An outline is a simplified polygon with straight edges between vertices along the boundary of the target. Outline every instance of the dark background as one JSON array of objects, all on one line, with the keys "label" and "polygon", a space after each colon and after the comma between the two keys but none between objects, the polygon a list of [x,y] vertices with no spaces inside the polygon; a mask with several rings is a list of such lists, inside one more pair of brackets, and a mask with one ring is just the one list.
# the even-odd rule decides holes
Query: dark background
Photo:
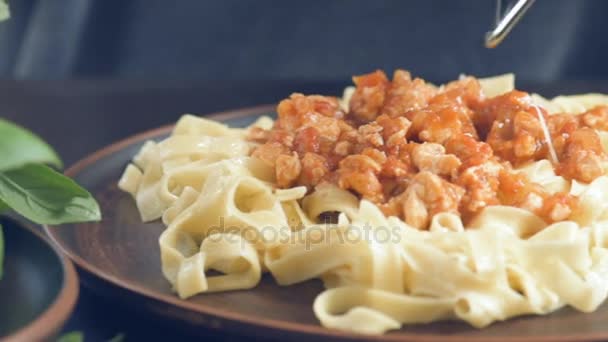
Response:
[{"label": "dark background", "polygon": [[22,79],[110,78],[127,79],[222,80],[296,79],[335,80],[380,68],[390,71],[399,67],[433,80],[449,80],[461,73],[484,75],[515,71],[522,80],[549,81],[568,79],[608,79],[607,0],[538,0],[504,43],[495,50],[484,49],[482,42],[483,36],[494,24],[495,0],[483,0],[233,0],[9,0],[14,18],[0,26],[0,77]]}]

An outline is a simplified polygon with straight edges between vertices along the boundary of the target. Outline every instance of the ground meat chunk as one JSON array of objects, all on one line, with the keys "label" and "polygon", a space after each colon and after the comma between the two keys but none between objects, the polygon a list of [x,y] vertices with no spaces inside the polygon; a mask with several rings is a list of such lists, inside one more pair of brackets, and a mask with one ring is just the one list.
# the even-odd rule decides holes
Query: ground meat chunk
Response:
[{"label": "ground meat chunk", "polygon": [[270,142],[263,145],[259,146],[253,151],[252,156],[261,160],[269,166],[274,167],[276,163],[276,159],[277,159],[279,155],[288,153],[289,149],[283,145],[277,142]]},{"label": "ground meat chunk", "polygon": [[434,143],[424,143],[415,146],[412,151],[412,159],[415,166],[421,171],[427,171],[437,175],[455,176],[462,162],[454,155],[450,154],[446,154],[445,149],[442,145]]},{"label": "ground meat chunk", "polygon": [[389,81],[383,71],[378,71],[369,74],[353,77],[353,81],[357,87],[351,98],[349,105],[350,111],[350,115],[356,120],[363,123],[372,121],[379,115],[384,103],[386,96],[386,92],[389,86]]},{"label": "ground meat chunk", "polygon": [[450,183],[436,175],[426,171],[419,173],[413,177],[404,193],[390,200],[388,204],[382,207],[386,214],[397,214],[405,218],[405,222],[414,227],[419,229],[423,229],[427,228],[432,216],[441,212],[450,212],[458,214],[459,203],[464,193],[464,189],[454,184]]},{"label": "ground meat chunk", "polygon": [[359,135],[358,136],[358,143],[362,146],[367,146],[380,147],[384,145],[384,140],[382,134],[383,127],[376,122],[372,122],[372,123],[361,125],[358,130]]},{"label": "ground meat chunk", "polygon": [[427,106],[429,100],[435,96],[437,92],[435,87],[428,84],[419,78],[412,80],[410,73],[403,70],[397,70],[394,74],[392,82],[388,90],[384,104],[381,113],[393,118],[402,116],[409,111],[421,109]]},{"label": "ground meat chunk", "polygon": [[499,176],[499,188],[498,195],[501,204],[518,207],[535,213],[539,213],[543,206],[544,199],[547,195],[543,188],[539,184],[531,182],[523,173],[517,173],[507,170],[501,170]]},{"label": "ground meat chunk", "polygon": [[280,187],[286,188],[292,186],[298,178],[302,169],[300,161],[297,154],[294,153],[290,155],[284,154],[279,155],[276,159],[276,163],[275,172],[276,176],[277,184]]},{"label": "ground meat chunk", "polygon": [[328,173],[329,171],[326,158],[318,154],[314,153],[305,153],[301,160],[301,170],[298,182],[301,185],[311,188],[319,184]]},{"label": "ground meat chunk", "polygon": [[453,81],[444,86],[443,92],[441,92],[431,100],[431,103],[435,103],[449,101],[455,101],[464,103],[469,107],[479,105],[485,98],[479,81],[473,77],[463,77],[457,81]]},{"label": "ground meat chunk", "polygon": [[352,149],[353,145],[351,142],[347,141],[340,141],[335,145],[334,150],[334,154],[339,156],[344,157],[350,154],[351,154]]},{"label": "ground meat chunk", "polygon": [[360,153],[355,155],[351,155],[343,159],[340,163],[338,171],[338,185],[344,189],[351,189],[357,192],[364,198],[376,203],[381,203],[383,200],[383,195],[382,186],[377,176],[383,168],[374,158]]},{"label": "ground meat chunk", "polygon": [[493,157],[493,151],[489,144],[482,141],[479,141],[469,135],[462,134],[451,137],[445,144],[447,153],[456,155],[460,160],[462,164],[460,169],[465,169],[469,167],[482,164]]},{"label": "ground meat chunk", "polygon": [[488,144],[492,147],[494,154],[506,160],[510,161],[515,165],[521,165],[531,161],[545,159],[548,154],[547,142],[541,121],[538,116],[535,109],[528,111],[505,112],[498,114],[497,118],[494,122],[487,138]]},{"label": "ground meat chunk", "polygon": [[294,146],[296,151],[299,155],[303,155],[308,152],[314,153],[318,153],[320,149],[320,134],[318,130],[314,127],[308,127],[303,128],[297,131],[294,142]]},{"label": "ground meat chunk", "polygon": [[385,162],[382,167],[381,176],[385,177],[389,179],[394,178],[399,179],[407,176],[407,175],[416,172],[413,166],[409,160],[405,160],[394,156],[388,156]]},{"label": "ground meat chunk", "polygon": [[447,101],[433,104],[421,110],[408,112],[406,116],[412,123],[407,133],[407,138],[424,142],[431,142],[443,144],[451,137],[456,135],[467,134],[477,138],[477,134],[471,118],[471,113],[469,108],[462,104],[457,102]]},{"label": "ground meat chunk", "polygon": [[392,118],[386,115],[380,115],[376,120],[377,124],[382,127],[382,135],[385,142],[386,149],[389,150],[394,151],[407,142],[406,137],[408,130],[412,123],[405,117],[400,117]]},{"label": "ground meat chunk", "polygon": [[556,114],[549,116],[547,123],[552,138],[552,142],[558,156],[563,154],[567,139],[571,136],[570,135],[580,127],[581,121],[579,116],[575,116],[568,114]]},{"label": "ground meat chunk", "polygon": [[515,90],[493,98],[488,99],[477,104],[472,107],[474,114],[473,120],[479,136],[482,140],[486,140],[487,136],[494,124],[498,120],[503,121],[503,125],[510,123],[503,117],[509,118],[516,112],[529,110],[532,102],[531,97],[527,93]]},{"label": "ground meat chunk", "polygon": [[335,142],[338,138],[341,132],[340,126],[337,119],[333,117],[329,117],[321,115],[322,114],[313,113],[305,116],[302,121],[302,128],[306,128],[311,127],[315,128],[319,133],[321,138],[328,141]]},{"label": "ground meat chunk", "polygon": [[582,123],[587,127],[593,128],[599,130],[608,131],[608,106],[604,105],[600,105],[602,106],[597,106],[586,112],[581,115]]},{"label": "ground meat chunk", "polygon": [[480,164],[469,167],[459,174],[454,183],[465,189],[465,193],[460,206],[462,216],[465,221],[477,214],[484,208],[489,205],[495,205],[500,204],[497,194],[499,183],[499,173],[503,170],[503,166],[494,160],[488,160]]},{"label": "ground meat chunk", "polygon": [[387,158],[385,152],[375,148],[365,148],[362,152],[361,154],[365,156],[369,157],[375,161],[378,165],[382,165],[386,162]]},{"label": "ground meat chunk", "polygon": [[567,193],[560,192],[547,197],[544,201],[543,206],[538,214],[548,223],[550,223],[567,220],[575,210],[578,204],[578,199],[577,197]]},{"label": "ground meat chunk", "polygon": [[593,129],[587,128],[582,128],[573,132],[566,141],[564,151],[560,158],[560,164],[556,170],[558,174],[571,179],[575,179],[587,183],[604,174],[603,167],[606,162],[606,155],[603,150],[599,136]]},{"label": "ground meat chunk", "polygon": [[279,120],[275,123],[276,128],[288,130],[293,132],[298,128],[304,125],[307,120],[312,116],[321,116],[335,118],[339,119],[344,117],[344,113],[341,108],[337,98],[317,95],[305,96],[299,93],[294,93],[287,99],[281,101],[277,107],[277,111]]}]

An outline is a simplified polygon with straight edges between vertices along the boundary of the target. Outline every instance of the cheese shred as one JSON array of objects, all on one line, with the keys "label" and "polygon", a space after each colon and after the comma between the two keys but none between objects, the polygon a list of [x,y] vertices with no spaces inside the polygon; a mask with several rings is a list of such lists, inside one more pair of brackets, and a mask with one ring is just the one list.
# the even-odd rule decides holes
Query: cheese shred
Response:
[{"label": "cheese shred", "polygon": [[533,107],[535,110],[539,119],[547,144],[549,150],[549,154],[554,165],[558,164],[559,160],[557,154],[553,145],[551,136],[545,119],[541,111],[538,106],[534,105]]}]

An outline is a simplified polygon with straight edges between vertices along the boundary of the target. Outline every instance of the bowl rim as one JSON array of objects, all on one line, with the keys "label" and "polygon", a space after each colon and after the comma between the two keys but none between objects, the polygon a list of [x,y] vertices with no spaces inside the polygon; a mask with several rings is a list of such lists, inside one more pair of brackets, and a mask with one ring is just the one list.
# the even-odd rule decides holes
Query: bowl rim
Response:
[{"label": "bowl rim", "polygon": [[79,279],[71,260],[65,255],[60,247],[41,232],[34,227],[33,224],[10,218],[7,219],[20,227],[18,229],[24,229],[40,240],[50,248],[60,261],[63,278],[61,289],[50,305],[44,311],[32,321],[8,335],[0,338],[3,342],[36,341],[40,341],[49,339],[59,332],[73,311],[79,295]]},{"label": "bowl rim", "polygon": [[[47,235],[73,262],[77,267],[102,280],[112,285],[148,299],[176,307],[182,310],[198,313],[253,326],[264,329],[271,329],[315,338],[336,339],[354,341],[446,341],[450,342],[463,341],[488,341],[492,342],[505,341],[518,341],[522,342],[539,341],[589,341],[602,340],[608,338],[608,332],[592,332],[588,334],[527,336],[510,337],[506,336],[463,336],[410,333],[406,332],[398,334],[370,335],[359,334],[327,328],[320,325],[311,325],[266,318],[253,317],[221,308],[202,306],[157,292],[107,273],[103,270],[70,251],[55,237],[54,226],[43,225],[43,229]],[[169,124],[132,135],[105,146],[87,155],[65,170],[65,174],[71,177],[75,176],[92,164],[135,143],[165,135],[171,132],[175,124]],[[199,115],[204,118],[220,122],[256,115],[261,115],[269,113],[276,113],[276,105],[269,104],[239,108]]]}]

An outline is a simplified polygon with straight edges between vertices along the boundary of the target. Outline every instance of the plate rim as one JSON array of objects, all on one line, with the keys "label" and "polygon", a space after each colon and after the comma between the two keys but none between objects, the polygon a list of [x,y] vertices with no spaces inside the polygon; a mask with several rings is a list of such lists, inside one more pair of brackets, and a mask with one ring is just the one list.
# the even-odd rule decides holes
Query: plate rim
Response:
[{"label": "plate rim", "polygon": [[70,258],[66,256],[64,249],[60,246],[46,234],[35,228],[31,223],[9,217],[3,218],[17,225],[17,229],[23,229],[47,246],[56,255],[60,262],[62,273],[62,283],[61,288],[50,304],[43,312],[25,325],[0,339],[5,342],[34,341],[45,340],[52,337],[59,332],[68,319],[75,307],[79,294],[79,278],[74,266]]},{"label": "plate rim", "polygon": [[[43,229],[47,236],[77,267],[102,280],[113,286],[124,289],[133,294],[187,311],[206,315],[239,323],[247,324],[259,328],[287,332],[304,336],[357,341],[446,341],[450,342],[463,341],[488,341],[492,342],[505,341],[592,341],[604,339],[608,339],[608,332],[597,332],[581,335],[554,335],[509,337],[505,336],[464,336],[409,333],[403,330],[398,334],[371,335],[359,334],[324,327],[320,324],[314,325],[289,322],[273,319],[256,317],[243,314],[227,309],[198,305],[176,297],[156,292],[107,273],[103,270],[73,253],[56,238],[53,230],[62,228],[43,224]],[[91,164],[103,158],[121,150],[137,142],[144,141],[170,132],[175,124],[169,124],[126,137],[103,147],[87,155],[73,164],[65,170],[64,174],[70,177],[74,177]],[[209,114],[193,114],[204,118],[220,122],[229,120],[276,112],[276,105],[266,104],[216,112]]]}]

